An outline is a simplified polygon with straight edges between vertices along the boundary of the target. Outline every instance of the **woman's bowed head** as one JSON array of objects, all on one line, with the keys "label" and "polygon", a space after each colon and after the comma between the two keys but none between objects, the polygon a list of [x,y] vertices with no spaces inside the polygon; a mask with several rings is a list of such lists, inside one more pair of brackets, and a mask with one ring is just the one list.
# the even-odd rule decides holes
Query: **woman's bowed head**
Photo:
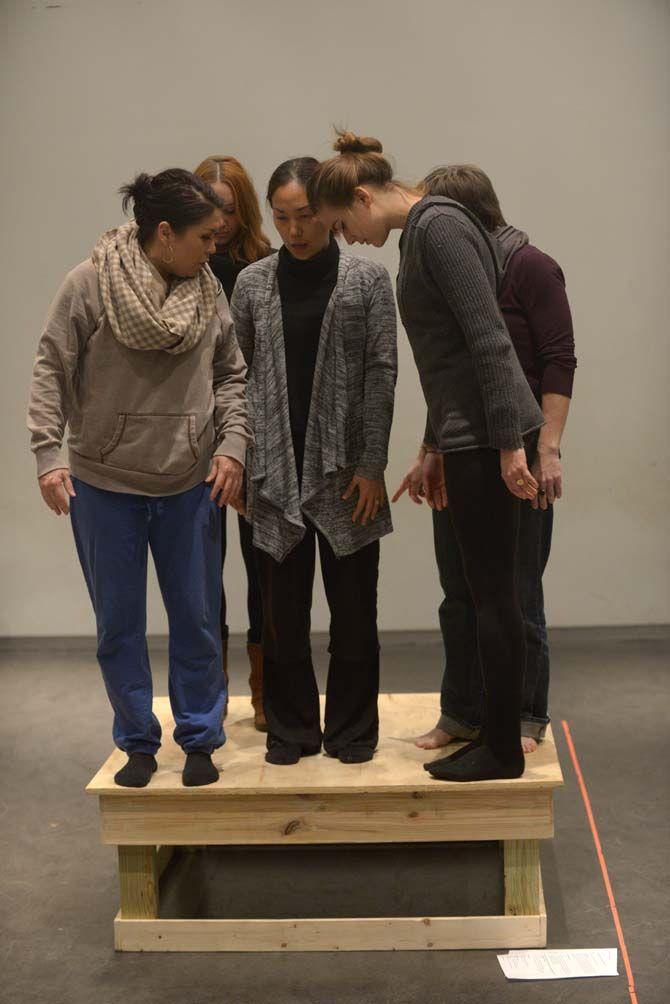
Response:
[{"label": "woman's bowed head", "polygon": [[[423,186],[412,187],[394,177],[392,166],[383,153],[382,143],[376,138],[357,135],[347,131],[338,130],[334,145],[337,155],[321,163],[308,180],[306,187],[310,205],[324,224],[338,230],[349,244],[357,243],[382,247],[393,229],[404,229],[411,209],[425,197]],[[501,475],[510,493],[520,499],[532,501],[537,498],[538,484],[528,468],[524,449],[501,449],[500,454]],[[428,447],[421,458],[423,490],[430,506],[441,511],[448,504],[441,451]],[[395,495],[394,501],[412,486],[406,477]],[[418,491],[409,494],[416,503],[422,502]]]}]

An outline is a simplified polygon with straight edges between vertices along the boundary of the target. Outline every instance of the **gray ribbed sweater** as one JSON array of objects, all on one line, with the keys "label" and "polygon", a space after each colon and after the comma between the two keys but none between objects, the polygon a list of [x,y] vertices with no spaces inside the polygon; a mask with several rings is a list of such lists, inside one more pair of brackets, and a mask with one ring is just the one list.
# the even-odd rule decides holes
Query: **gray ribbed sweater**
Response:
[{"label": "gray ribbed sweater", "polygon": [[401,257],[397,285],[400,314],[412,348],[426,400],[432,441],[444,452],[485,447],[512,449],[523,447],[523,436],[543,425],[544,418],[524,375],[496,302],[497,268],[494,248],[486,232],[473,215],[457,203],[439,196],[426,196],[410,209],[400,242]]}]

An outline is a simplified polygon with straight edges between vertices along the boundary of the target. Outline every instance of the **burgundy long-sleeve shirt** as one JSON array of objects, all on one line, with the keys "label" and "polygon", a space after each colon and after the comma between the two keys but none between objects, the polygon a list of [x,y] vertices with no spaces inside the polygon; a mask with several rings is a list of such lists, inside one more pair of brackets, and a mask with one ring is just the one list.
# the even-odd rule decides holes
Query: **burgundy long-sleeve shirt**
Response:
[{"label": "burgundy long-sleeve shirt", "polygon": [[543,394],[553,393],[571,397],[576,366],[575,347],[571,313],[565,289],[565,280],[561,268],[551,257],[529,243],[513,253],[508,261],[498,298],[501,311],[524,372],[535,396],[540,402]]}]

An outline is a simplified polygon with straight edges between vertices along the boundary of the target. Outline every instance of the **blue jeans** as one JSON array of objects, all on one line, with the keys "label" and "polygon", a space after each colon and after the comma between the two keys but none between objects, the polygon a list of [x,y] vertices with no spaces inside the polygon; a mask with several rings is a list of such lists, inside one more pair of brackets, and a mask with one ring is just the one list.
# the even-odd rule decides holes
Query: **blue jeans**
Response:
[{"label": "blue jeans", "polygon": [[174,739],[187,753],[196,750],[210,753],[226,741],[222,725],[226,691],[222,662],[219,614],[221,599],[221,510],[209,499],[210,488],[204,483],[177,495],[155,497],[101,490],[73,478],[76,495],[70,507],[76,547],[96,616],[98,645],[97,656],[114,714],[113,737],[117,746],[126,752],[156,753],[161,741],[161,726],[152,711],[152,679],[146,640],[146,598],[148,551],[150,547],[169,622],[169,695],[175,723]]},{"label": "blue jeans", "polygon": [[[438,611],[445,652],[445,666],[441,690],[441,716],[437,726],[452,735],[467,739],[476,738],[480,731],[484,701],[484,691],[478,651],[475,612],[448,506],[440,512],[433,510],[433,521],[435,552],[444,598]],[[545,617],[542,578],[550,553],[553,523],[553,508],[534,511],[528,502],[520,505],[519,540],[517,558],[517,573],[519,596],[524,621],[527,655],[522,694],[521,733],[539,740],[543,737],[548,723],[549,655]]]}]

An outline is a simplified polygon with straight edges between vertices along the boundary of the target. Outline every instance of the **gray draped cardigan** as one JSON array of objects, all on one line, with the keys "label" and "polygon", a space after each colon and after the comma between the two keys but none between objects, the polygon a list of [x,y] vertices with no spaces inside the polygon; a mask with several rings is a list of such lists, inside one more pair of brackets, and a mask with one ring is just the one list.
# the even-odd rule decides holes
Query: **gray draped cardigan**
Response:
[{"label": "gray draped cardigan", "polygon": [[375,519],[366,526],[351,521],[358,493],[345,502],[341,497],[354,474],[382,481],[387,464],[397,371],[396,310],[390,278],[385,268],[375,262],[341,253],[337,281],[323,318],[314,376],[305,447],[302,487],[298,483],[290,425],[282,312],[277,280],[277,253],[244,268],[236,283],[231,306],[237,339],[248,366],[248,404],[255,441],[247,456],[247,519],[253,526],[253,544],[281,562],[305,535],[307,518],[323,533],[338,557],[350,554],[393,530],[388,499]]}]

